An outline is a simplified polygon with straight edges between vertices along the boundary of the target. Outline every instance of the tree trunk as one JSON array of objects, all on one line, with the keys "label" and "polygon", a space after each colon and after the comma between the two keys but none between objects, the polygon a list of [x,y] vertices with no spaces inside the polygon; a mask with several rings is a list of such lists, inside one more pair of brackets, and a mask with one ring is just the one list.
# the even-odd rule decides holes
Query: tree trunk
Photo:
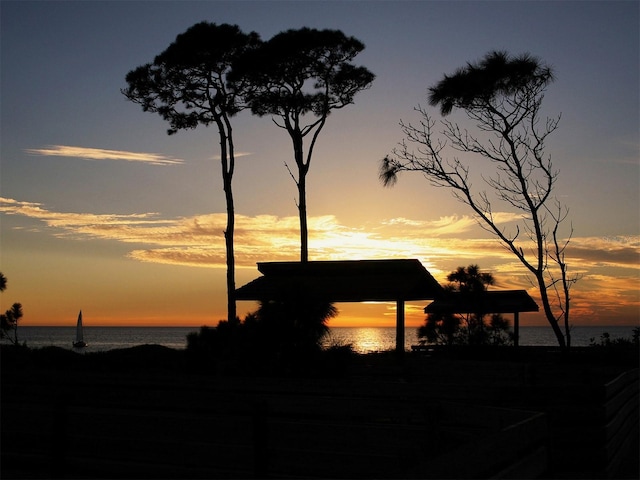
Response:
[{"label": "tree trunk", "polygon": [[224,186],[227,209],[227,226],[224,233],[226,250],[227,278],[227,307],[228,313],[227,318],[229,322],[235,321],[237,315],[236,311],[235,288],[235,268],[234,245],[234,230],[235,226],[233,193],[231,187],[231,175],[227,173],[224,177]]},{"label": "tree trunk", "polygon": [[306,175],[301,172],[298,182],[299,203],[298,207],[299,211],[300,227],[301,257],[301,262],[303,263],[308,262],[308,231],[306,201]]},{"label": "tree trunk", "polygon": [[227,120],[226,125],[222,123],[222,118],[218,123],[220,139],[222,176],[225,195],[227,215],[227,225],[224,232],[226,252],[227,276],[227,320],[232,323],[236,318],[235,281],[234,233],[235,223],[234,202],[232,188],[232,179],[234,171],[234,156],[233,143],[231,137],[231,128]]},{"label": "tree trunk", "polygon": [[292,139],[293,143],[295,160],[298,168],[298,178],[296,182],[298,190],[298,205],[300,225],[300,261],[304,263],[308,262],[308,229],[307,218],[306,195],[306,175],[308,171],[308,163],[305,163],[304,158],[303,136],[300,131],[295,131],[292,135]]},{"label": "tree trunk", "polygon": [[563,351],[567,350],[567,345],[562,330],[558,324],[552,311],[544,279],[541,274],[536,276],[538,281],[541,298],[545,315],[558,341],[559,346]]}]

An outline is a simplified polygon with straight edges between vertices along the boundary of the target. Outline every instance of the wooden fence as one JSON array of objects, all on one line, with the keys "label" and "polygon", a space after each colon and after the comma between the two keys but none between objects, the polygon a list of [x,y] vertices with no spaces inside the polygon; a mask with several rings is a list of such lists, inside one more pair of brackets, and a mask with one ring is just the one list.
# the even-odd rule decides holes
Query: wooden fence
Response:
[{"label": "wooden fence", "polygon": [[2,368],[1,478],[476,478],[615,478],[638,438],[638,368],[611,377],[608,370],[596,375],[593,368],[544,369],[530,364],[461,363],[459,371],[443,362],[423,365],[406,381],[394,370],[392,375],[358,376],[324,380],[313,379],[219,378],[160,371],[74,371]]},{"label": "wooden fence", "polygon": [[295,388],[233,388],[131,379],[114,382],[83,378],[83,383],[65,384],[51,378],[45,382],[50,388],[46,394],[27,383],[3,380],[2,417],[2,478],[441,478],[537,477],[546,471],[546,421],[543,415],[513,410],[433,401],[420,397],[380,393],[370,390],[299,385]]}]

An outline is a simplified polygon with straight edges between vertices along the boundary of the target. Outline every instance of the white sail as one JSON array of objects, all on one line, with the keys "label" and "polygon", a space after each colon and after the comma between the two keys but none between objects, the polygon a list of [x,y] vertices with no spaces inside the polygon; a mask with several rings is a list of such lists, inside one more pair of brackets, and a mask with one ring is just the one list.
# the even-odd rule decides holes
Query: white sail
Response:
[{"label": "white sail", "polygon": [[80,311],[77,322],[76,335],[76,343],[83,342],[83,336],[82,315],[82,311]]},{"label": "white sail", "polygon": [[81,310],[80,310],[77,322],[76,331],[76,338],[72,345],[75,347],[85,347],[88,345],[84,342],[83,337],[82,312]]}]

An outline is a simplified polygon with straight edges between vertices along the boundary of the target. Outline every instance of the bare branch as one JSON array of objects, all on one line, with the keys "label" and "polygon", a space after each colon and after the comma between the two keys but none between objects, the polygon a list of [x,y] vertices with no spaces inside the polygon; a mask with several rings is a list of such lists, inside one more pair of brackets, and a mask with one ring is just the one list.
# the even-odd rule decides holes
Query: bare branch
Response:
[{"label": "bare branch", "polygon": [[298,181],[292,172],[290,168],[286,162],[284,162],[284,164],[291,177],[296,185],[297,187],[298,185]]},{"label": "bare branch", "polygon": [[[471,208],[482,228],[496,236],[520,261],[533,276],[540,293],[545,315],[562,347],[570,343],[569,309],[571,284],[577,280],[568,278],[564,254],[568,241],[559,242],[558,227],[569,214],[557,204],[557,211],[551,211],[548,206],[559,173],[544,152],[546,138],[558,128],[560,116],[540,122],[540,109],[546,87],[553,78],[551,70],[536,59],[526,55],[513,59],[503,52],[492,52],[477,65],[469,64],[430,88],[430,103],[441,107],[442,114],[446,115],[456,108],[462,109],[475,124],[479,134],[475,135],[450,120],[442,120],[441,140],[434,131],[435,122],[427,111],[419,105],[414,109],[421,116],[419,125],[399,122],[406,139],[380,162],[379,178],[385,186],[395,185],[399,172],[414,171],[422,173],[432,186],[449,188],[454,197]],[[488,160],[495,169],[481,171],[480,175],[489,190],[479,190],[472,184],[473,160],[479,157]],[[524,212],[511,233],[499,225],[494,211],[515,211]],[[462,153],[461,157],[446,158],[446,148]],[[548,289],[556,292],[555,306],[548,294]],[[564,335],[558,324],[559,320],[565,321]]]}]

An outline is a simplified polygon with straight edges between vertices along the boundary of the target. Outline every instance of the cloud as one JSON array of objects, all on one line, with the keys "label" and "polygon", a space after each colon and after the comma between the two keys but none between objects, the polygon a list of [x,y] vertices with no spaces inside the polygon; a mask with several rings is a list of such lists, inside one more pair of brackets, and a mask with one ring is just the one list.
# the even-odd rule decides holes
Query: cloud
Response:
[{"label": "cloud", "polygon": [[[140,245],[150,248],[133,250],[128,256],[139,260],[186,265],[224,267],[226,252],[223,233],[226,228],[226,213],[220,213],[168,219],[163,219],[156,213],[124,214],[101,214],[48,211],[42,204],[0,197],[0,213],[23,216],[42,222],[53,236],[75,239],[90,237]],[[295,261],[299,248],[297,217],[279,217],[268,215],[250,217],[236,214],[236,231],[235,237],[238,266],[255,266],[255,262],[265,260],[265,256]],[[329,230],[334,223],[324,217],[309,218],[310,229]],[[41,227],[35,226],[30,229],[40,231]]]},{"label": "cloud", "polygon": [[[478,220],[472,216],[464,215],[461,216],[455,215],[441,217],[437,220],[421,221],[413,220],[400,217],[384,221],[382,225],[396,230],[399,229],[403,230],[404,235],[423,235],[426,231],[431,236],[441,236],[458,235],[469,232],[479,225]],[[494,222],[498,225],[520,220],[524,217],[520,214],[507,212],[497,212],[493,214]]]},{"label": "cloud", "polygon": [[426,229],[431,236],[442,236],[462,233],[467,232],[477,225],[477,221],[472,217],[465,215],[463,216],[451,216],[441,217],[437,220],[425,221],[420,221],[408,219],[401,217],[392,219],[382,222],[382,226],[387,226],[396,231],[402,230],[405,236],[411,236],[422,235]]},{"label": "cloud", "polygon": [[[249,156],[254,154],[251,152],[236,152],[238,151],[234,152],[234,158],[237,159],[241,157]],[[221,160],[221,156],[222,155],[218,154],[210,157],[211,160]]]},{"label": "cloud", "polygon": [[[495,237],[477,238],[441,237],[442,232],[468,232],[473,222],[472,217],[445,217],[432,221],[419,221],[403,218],[387,220],[378,225],[354,227],[342,224],[333,214],[308,218],[310,258],[329,260],[367,258],[418,258],[435,275],[445,275],[458,266],[481,261],[483,269],[498,271],[510,282],[522,282],[525,271],[511,253]],[[141,261],[224,268],[226,264],[226,252],[223,233],[226,228],[226,213],[219,213],[173,218],[161,218],[158,213],[116,214],[101,214],[48,211],[42,204],[0,198],[0,212],[9,215],[19,215],[43,222],[53,236],[80,239],[90,237],[140,245],[133,248],[129,256]],[[297,216],[281,217],[270,215],[249,216],[237,214],[235,224],[235,245],[237,266],[254,268],[258,261],[295,260],[299,258],[299,221]],[[572,239],[567,250],[567,262],[573,272],[583,272],[593,268],[613,268],[640,269],[640,236],[621,237],[589,237]]]},{"label": "cloud", "polygon": [[143,224],[147,225],[162,222],[161,220],[151,220],[158,215],[153,213],[137,214],[103,214],[56,212],[49,211],[42,207],[40,203],[24,202],[0,197],[0,212],[10,215],[19,215],[43,221],[48,226],[62,230],[53,234],[86,234],[108,238],[112,238],[112,234],[99,235],[100,230],[106,232],[115,227],[124,228]]},{"label": "cloud", "polygon": [[578,265],[583,268],[590,267],[604,267],[627,268],[640,270],[640,235],[632,235],[630,236],[598,237],[585,237],[573,238],[569,244],[567,250],[567,254],[574,265]]},{"label": "cloud", "polygon": [[184,163],[183,159],[178,159],[155,153],[134,152],[83,147],[59,145],[49,145],[48,148],[34,149],[26,149],[25,151],[31,155],[56,156],[79,158],[87,160],[110,160],[134,162],[138,162],[161,166],[178,165]]},{"label": "cloud", "polygon": [[580,287],[572,290],[572,315],[582,318],[595,325],[605,325],[613,319],[637,321],[640,304],[640,290],[637,276],[616,276],[593,273],[588,273],[576,284]]},{"label": "cloud", "polygon": [[[440,282],[446,282],[446,275],[456,268],[474,263],[496,275],[498,289],[527,289],[534,298],[539,298],[528,272],[497,239],[486,234],[486,238],[464,238],[452,236],[454,231],[467,233],[472,223],[470,217],[445,217],[432,221],[420,221],[403,218],[387,220],[376,225],[354,227],[342,224],[333,214],[309,218],[310,260],[417,258]],[[111,240],[132,246],[126,256],[137,261],[196,267],[226,269],[226,250],[223,232],[226,228],[226,213],[220,213],[174,218],[162,218],[158,213],[106,214],[49,211],[43,204],[0,197],[0,213],[30,218],[38,222],[27,227],[23,224],[19,228],[73,240],[100,239]],[[637,319],[637,310],[640,305],[640,279],[637,273],[640,268],[640,235],[619,237],[587,237],[571,239],[566,253],[570,274],[579,273],[582,277],[572,290],[572,318],[604,324],[611,318]],[[282,217],[271,215],[248,216],[237,214],[236,219],[235,242],[236,267],[255,270],[256,263],[267,261],[296,261],[300,257],[298,216]],[[445,230],[450,236],[438,236]]]},{"label": "cloud", "polygon": [[[223,232],[226,228],[226,214],[220,213],[168,219],[163,219],[156,213],[126,214],[101,214],[48,211],[42,204],[0,198],[0,211],[8,215],[18,215],[42,221],[54,236],[78,239],[89,237],[112,240],[124,243],[134,243],[146,247],[134,249],[128,256],[143,261],[224,268],[226,255]],[[407,238],[405,229],[397,229],[394,234],[342,225],[334,215],[308,218],[312,259],[395,258],[418,258],[430,264],[436,259],[452,256],[461,257],[461,251],[453,252],[449,249],[457,243],[450,240],[438,242],[428,233],[429,225],[422,226],[422,233]],[[235,220],[235,245],[237,266],[254,268],[257,261],[299,259],[299,221],[297,217],[279,217],[271,215],[246,216],[238,214]],[[477,255],[477,248],[473,248],[469,255]]]}]

